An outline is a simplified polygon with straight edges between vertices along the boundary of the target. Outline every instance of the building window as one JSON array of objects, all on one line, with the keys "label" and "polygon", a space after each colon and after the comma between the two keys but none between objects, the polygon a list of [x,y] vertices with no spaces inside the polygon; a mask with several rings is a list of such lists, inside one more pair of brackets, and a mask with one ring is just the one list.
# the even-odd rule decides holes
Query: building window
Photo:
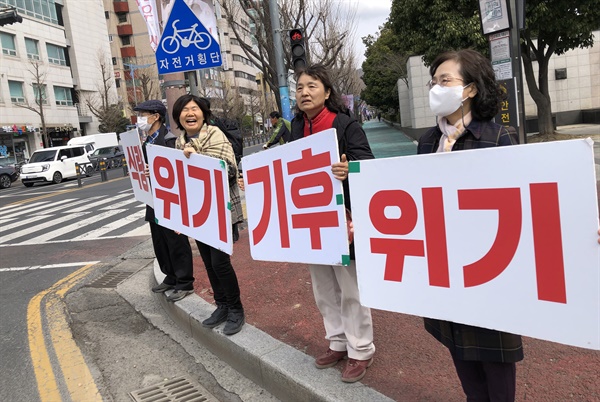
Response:
[{"label": "building window", "polygon": [[10,6],[16,7],[19,13],[24,14],[37,19],[56,24],[59,22],[57,16],[55,0],[11,0],[0,2]]},{"label": "building window", "polygon": [[66,60],[65,52],[65,48],[50,44],[46,44],[48,56],[48,61],[51,63],[65,66],[67,65]]},{"label": "building window", "polygon": [[105,19],[107,19],[107,21],[110,17],[109,11],[105,11]]},{"label": "building window", "polygon": [[2,48],[2,53],[8,55],[12,56],[16,56],[17,55],[15,43],[15,36],[7,33],[1,32],[0,33],[0,40]]},{"label": "building window", "polygon": [[23,83],[18,81],[13,81],[9,80],[8,82],[9,86],[9,90],[11,99],[11,102],[23,104],[25,103],[25,99],[23,91]]},{"label": "building window", "polygon": [[121,41],[123,46],[127,46],[131,45],[131,35],[126,35],[128,36],[121,36]]},{"label": "building window", "polygon": [[118,14],[117,15],[118,19],[118,23],[123,23],[127,22],[127,13],[120,13]]},{"label": "building window", "polygon": [[112,57],[112,64],[113,66],[117,65],[117,59],[116,57]]},{"label": "building window", "polygon": [[108,35],[109,41],[109,43],[112,43],[113,41],[113,35],[111,34]]},{"label": "building window", "polygon": [[230,44],[233,45],[240,46],[240,44],[238,40],[239,39],[231,38],[230,39]]},{"label": "building window", "polygon": [[40,60],[39,54],[38,41],[33,39],[27,38],[25,38],[25,40],[27,55],[28,59],[35,60]]},{"label": "building window", "polygon": [[116,88],[120,88],[121,86],[121,80],[119,79],[115,79],[115,84]]},{"label": "building window", "polygon": [[62,106],[73,106],[72,94],[71,93],[71,88],[62,87],[56,86],[54,86],[54,91],[56,102],[57,105]]},{"label": "building window", "polygon": [[233,60],[239,62],[240,62],[246,65],[253,66],[253,63],[248,59],[242,56],[233,54]]},{"label": "building window", "polygon": [[252,81],[254,81],[256,80],[255,76],[251,75],[241,71],[235,71],[234,73],[235,77],[242,78]]},{"label": "building window", "polygon": [[35,98],[35,103],[39,105],[40,103],[40,91],[41,93],[41,98],[42,104],[46,105],[48,102],[47,103],[46,85],[42,85],[32,84]]}]

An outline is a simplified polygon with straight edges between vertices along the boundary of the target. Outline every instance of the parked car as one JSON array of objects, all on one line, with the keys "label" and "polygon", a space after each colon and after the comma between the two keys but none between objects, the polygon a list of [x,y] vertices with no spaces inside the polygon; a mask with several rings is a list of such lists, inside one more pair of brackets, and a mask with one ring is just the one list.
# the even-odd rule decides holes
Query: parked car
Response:
[{"label": "parked car", "polygon": [[59,183],[66,178],[73,178],[77,177],[75,164],[85,165],[85,173],[88,177],[93,173],[93,169],[87,156],[86,151],[84,146],[60,146],[62,147],[46,148],[35,151],[31,156],[28,163],[22,166],[21,171],[21,181],[25,187],[32,187],[36,182],[48,182]]},{"label": "parked car", "polygon": [[99,168],[99,163],[101,160],[105,160],[107,168],[113,168],[122,166],[122,161],[124,154],[123,150],[121,146],[111,146],[109,147],[103,147],[95,149],[89,156],[90,161],[96,170],[100,169]]},{"label": "parked car", "polygon": [[15,182],[19,177],[19,173],[17,169],[12,165],[0,165],[0,188],[9,188],[13,182]]}]

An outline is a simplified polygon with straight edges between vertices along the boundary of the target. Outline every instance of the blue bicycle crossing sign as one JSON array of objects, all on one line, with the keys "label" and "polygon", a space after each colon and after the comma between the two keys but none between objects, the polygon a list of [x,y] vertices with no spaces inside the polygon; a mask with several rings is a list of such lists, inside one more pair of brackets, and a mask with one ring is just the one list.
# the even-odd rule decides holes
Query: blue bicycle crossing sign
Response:
[{"label": "blue bicycle crossing sign", "polygon": [[174,4],[155,53],[159,74],[189,71],[220,66],[222,64],[220,47],[218,43],[183,0],[175,0]]}]

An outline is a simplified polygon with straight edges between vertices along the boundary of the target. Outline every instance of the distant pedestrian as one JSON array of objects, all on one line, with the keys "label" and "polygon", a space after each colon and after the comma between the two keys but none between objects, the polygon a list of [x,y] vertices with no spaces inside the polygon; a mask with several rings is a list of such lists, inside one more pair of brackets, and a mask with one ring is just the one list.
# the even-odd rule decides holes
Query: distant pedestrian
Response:
[{"label": "distant pedestrian", "polygon": [[[241,203],[237,189],[237,167],[232,145],[224,134],[217,126],[207,124],[211,121],[211,111],[208,103],[197,96],[187,94],[178,98],[173,107],[172,116],[179,129],[185,131],[176,141],[176,148],[183,150],[184,155],[189,158],[191,154],[196,153],[224,160],[227,164],[228,169],[232,223],[242,222],[243,218]],[[217,307],[210,317],[201,322],[204,327],[213,328],[224,322],[223,334],[232,335],[240,331],[245,322],[244,310],[241,301],[239,284],[229,255],[209,245],[196,241],[200,253],[210,281]]]},{"label": "distant pedestrian", "polygon": [[271,136],[267,142],[263,146],[264,150],[278,143],[282,145],[290,140],[291,123],[283,118],[277,111],[270,112],[270,121],[273,128]]},{"label": "distant pedestrian", "polygon": [[381,121],[381,113],[380,111],[377,115],[378,121]]},{"label": "distant pedestrian", "polygon": [[[193,263],[192,252],[188,237],[156,223],[153,207],[147,206],[145,220],[149,222],[154,252],[161,271],[165,276],[164,281],[151,289],[156,293],[162,293],[173,290],[166,298],[171,301],[178,301],[194,291]],[[145,162],[148,163],[146,145],[151,144],[175,148],[176,136],[165,128],[166,108],[160,100],[148,100],[137,105],[134,109],[137,113],[137,128],[148,134],[142,148]]]},{"label": "distant pedestrian", "polygon": [[[498,84],[490,61],[474,50],[461,50],[441,54],[433,62],[430,68],[429,100],[431,109],[438,118],[437,125],[419,138],[418,154],[464,150],[513,145],[518,143],[518,138],[514,129],[495,124],[492,120],[499,111],[504,94]],[[515,400],[516,384],[516,362],[523,359],[521,336],[498,331],[445,321],[425,318],[425,329],[449,349],[459,378],[468,401],[486,401],[511,402]]]},{"label": "distant pedestrian", "polygon": [[[342,382],[356,382],[363,378],[368,367],[372,364],[375,351],[372,321],[370,310],[360,304],[353,244],[350,246],[351,261],[350,266],[309,265],[315,300],[323,318],[329,349],[315,359],[316,368],[327,368],[336,365],[339,361],[348,357],[348,361],[342,375]],[[350,201],[348,183],[348,160],[374,159],[366,135],[361,126],[349,113],[333,85],[326,69],[320,65],[313,65],[297,74],[296,96],[298,112],[292,121],[291,141],[334,127],[337,132],[340,158],[341,162],[332,164],[332,172],[335,178],[343,182],[345,207],[350,211]]]}]

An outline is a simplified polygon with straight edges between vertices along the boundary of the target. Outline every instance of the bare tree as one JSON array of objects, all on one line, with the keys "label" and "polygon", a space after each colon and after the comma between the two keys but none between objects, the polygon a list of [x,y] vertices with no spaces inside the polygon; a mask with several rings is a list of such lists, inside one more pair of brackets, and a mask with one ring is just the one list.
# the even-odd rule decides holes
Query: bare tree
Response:
[{"label": "bare tree", "polygon": [[110,62],[102,52],[98,52],[98,66],[100,74],[100,79],[97,85],[97,92],[83,91],[79,91],[78,95],[80,100],[83,100],[93,115],[97,117],[100,123],[99,127],[99,131],[104,132],[123,132],[130,121],[122,115],[123,105],[117,100],[116,95],[112,88],[114,84],[114,80]]},{"label": "bare tree", "polygon": [[238,89],[225,80],[221,93],[213,92],[216,96],[210,97],[211,101],[211,108],[215,113],[216,115],[235,120],[240,126],[245,112],[245,106],[241,95]]},{"label": "bare tree", "polygon": [[156,74],[153,72],[151,67],[140,69],[137,75],[140,81],[141,94],[143,98],[140,102],[152,99],[160,99],[159,92],[158,88],[155,86],[156,82]]},{"label": "bare tree", "polygon": [[[283,33],[284,49],[286,65],[286,70],[290,70],[291,60],[289,41],[285,32],[290,29],[298,27],[303,27],[305,31],[305,39],[308,63],[322,63],[327,67],[332,67],[338,62],[357,63],[354,59],[346,60],[342,58],[344,48],[351,46],[355,23],[356,9],[348,8],[343,3],[332,0],[282,0],[279,5],[279,12]],[[261,71],[265,80],[273,90],[279,87],[277,77],[275,56],[270,15],[268,2],[253,2],[249,0],[220,0],[224,15],[235,36],[239,39],[239,44],[246,55]],[[276,89],[274,93],[278,105],[281,104],[280,94]],[[254,36],[256,46],[248,39]],[[251,22],[255,29],[250,31]]]},{"label": "bare tree", "polygon": [[45,85],[47,71],[44,64],[40,61],[34,60],[30,60],[29,63],[28,70],[33,77],[31,85],[33,89],[35,99],[32,105],[28,99],[26,104],[17,104],[15,105],[32,111],[39,115],[41,123],[41,130],[42,140],[45,148],[49,147],[50,145],[48,137],[45,115],[45,110],[44,108],[47,104],[46,83]]}]

